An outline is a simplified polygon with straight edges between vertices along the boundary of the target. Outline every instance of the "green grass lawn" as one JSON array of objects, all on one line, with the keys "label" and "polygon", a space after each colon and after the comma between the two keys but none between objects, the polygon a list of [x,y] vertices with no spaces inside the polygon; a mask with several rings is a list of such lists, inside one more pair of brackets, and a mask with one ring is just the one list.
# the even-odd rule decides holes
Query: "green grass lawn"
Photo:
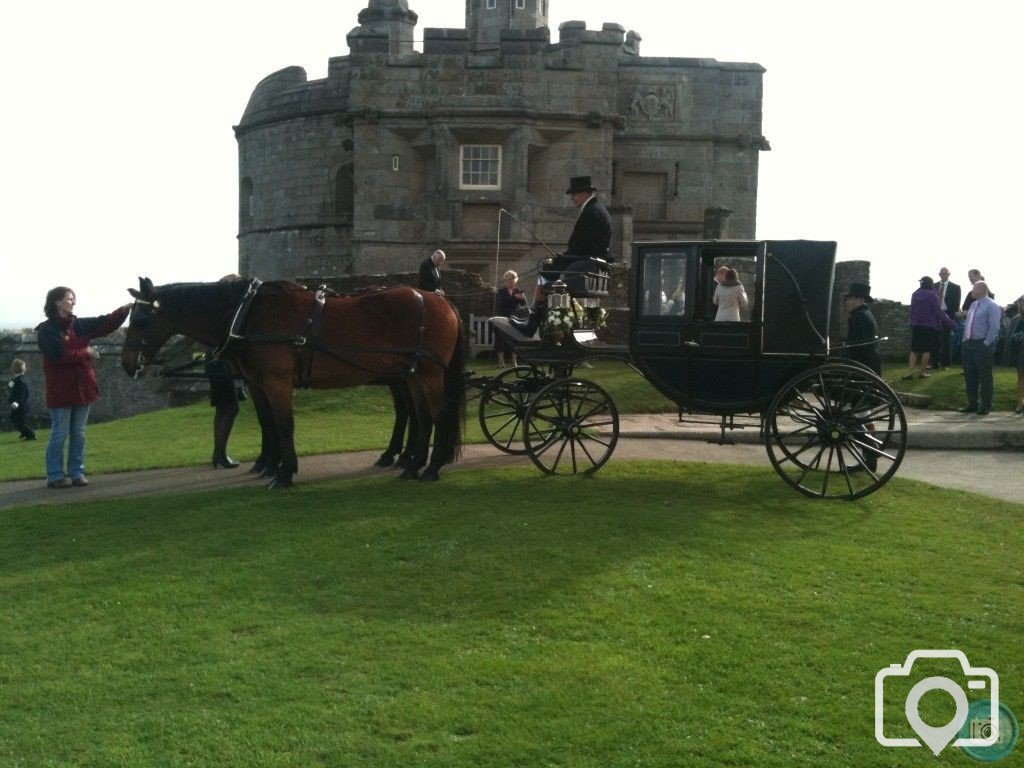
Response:
[{"label": "green grass lawn", "polygon": [[[213,409],[206,403],[164,410],[110,422],[90,424],[87,433],[87,471],[97,473],[201,464],[209,461],[212,450],[212,429]],[[334,452],[376,449],[383,451],[390,437],[394,411],[386,387],[362,387],[344,390],[298,390],[295,396],[295,444],[299,456]],[[596,364],[594,369],[581,369],[578,374],[606,386],[621,413],[674,412],[675,406],[660,395],[645,379],[621,363],[606,362]],[[48,430],[39,430],[36,443],[19,442],[15,432],[0,433],[0,481],[42,477]],[[260,433],[252,404],[243,403],[229,443],[229,452],[235,459],[251,461],[259,454]],[[467,407],[466,442],[483,442],[477,418],[477,401]],[[471,367],[481,376],[495,373],[494,366],[477,364]]]},{"label": "green grass lawn", "polygon": [[[1021,559],[1024,507],[896,479],[868,500],[832,505],[796,497],[767,469],[691,464],[614,462],[592,479],[541,478],[530,468],[451,473],[439,484],[403,483],[388,477],[303,484],[286,494],[269,494],[259,487],[110,503],[0,510],[0,766],[496,766],[960,766],[974,764],[951,748],[935,759],[926,749],[882,749],[873,737],[873,683],[876,672],[918,648],[957,648],[1000,674],[1005,703],[1024,715],[1024,680]],[[943,716],[942,703],[926,700],[926,718]],[[896,722],[903,711],[896,700],[886,712]]]},{"label": "green grass lawn", "polygon": [[[897,392],[906,392],[927,395],[932,398],[930,410],[953,410],[966,404],[965,380],[960,366],[953,366],[945,371],[932,371],[929,378],[916,378],[911,381],[904,381],[900,378],[908,372],[906,365],[891,364],[884,366],[884,377]],[[994,370],[993,411],[1013,411],[1018,403],[1016,369],[997,366]]]}]

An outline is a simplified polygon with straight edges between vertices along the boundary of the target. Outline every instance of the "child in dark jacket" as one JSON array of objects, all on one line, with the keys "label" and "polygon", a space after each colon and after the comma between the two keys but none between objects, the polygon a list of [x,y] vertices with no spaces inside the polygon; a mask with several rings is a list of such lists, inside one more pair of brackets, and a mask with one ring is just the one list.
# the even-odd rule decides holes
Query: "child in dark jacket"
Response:
[{"label": "child in dark jacket", "polygon": [[30,391],[27,384],[23,379],[27,369],[25,362],[19,359],[13,359],[10,372],[15,376],[9,383],[9,409],[11,422],[20,432],[20,439],[29,440],[36,440],[36,435],[26,422],[29,412]]}]

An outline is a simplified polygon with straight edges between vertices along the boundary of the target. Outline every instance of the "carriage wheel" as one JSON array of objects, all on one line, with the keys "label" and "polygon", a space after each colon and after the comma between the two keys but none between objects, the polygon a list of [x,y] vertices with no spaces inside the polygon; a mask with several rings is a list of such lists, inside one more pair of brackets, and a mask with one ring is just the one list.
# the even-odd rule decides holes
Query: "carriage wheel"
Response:
[{"label": "carriage wheel", "polygon": [[619,429],[617,410],[611,398],[602,388],[591,382],[575,379],[561,379],[548,384],[533,398],[525,418],[525,439],[526,451],[534,464],[547,474],[589,474],[597,471],[610,457],[616,445]]},{"label": "carriage wheel", "polygon": [[896,472],[905,454],[907,429],[904,411],[894,391],[872,372],[858,366],[842,364],[822,366],[795,377],[780,390],[769,407],[765,417],[766,446],[773,468],[790,485],[805,495],[818,498],[857,499],[872,493],[886,483]]},{"label": "carriage wheel", "polygon": [[548,376],[532,366],[519,366],[504,370],[497,374],[480,394],[479,421],[483,434],[492,445],[503,452],[515,455],[526,454],[522,426],[525,415],[533,396],[551,380]]}]

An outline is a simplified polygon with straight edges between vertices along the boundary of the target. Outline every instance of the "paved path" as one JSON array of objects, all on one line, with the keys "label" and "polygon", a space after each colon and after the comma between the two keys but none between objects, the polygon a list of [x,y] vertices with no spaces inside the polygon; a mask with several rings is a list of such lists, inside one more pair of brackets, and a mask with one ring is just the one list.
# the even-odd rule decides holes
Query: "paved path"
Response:
[{"label": "paved path", "polygon": [[[969,490],[991,497],[1024,503],[1024,452],[1006,448],[1024,447],[1024,419],[1007,414],[981,418],[926,411],[908,412],[910,445],[898,475],[931,483],[948,488]],[[90,487],[59,490],[48,489],[39,479],[0,484],[0,508],[41,503],[60,504],[250,485],[262,482],[247,473],[244,466],[236,470],[214,470],[205,466],[141,471],[92,476]],[[731,433],[734,445],[708,444],[707,438],[718,438],[719,431],[704,425],[679,425],[673,414],[622,416],[619,442],[612,460],[661,459],[676,461],[702,461],[769,466],[767,456],[754,428]],[[304,483],[322,479],[365,476],[390,472],[372,467],[378,451],[301,457],[297,482]],[[463,459],[448,471],[530,464],[528,457],[503,455],[487,444],[466,446]],[[948,448],[974,446],[972,450],[935,450],[936,446]]]}]

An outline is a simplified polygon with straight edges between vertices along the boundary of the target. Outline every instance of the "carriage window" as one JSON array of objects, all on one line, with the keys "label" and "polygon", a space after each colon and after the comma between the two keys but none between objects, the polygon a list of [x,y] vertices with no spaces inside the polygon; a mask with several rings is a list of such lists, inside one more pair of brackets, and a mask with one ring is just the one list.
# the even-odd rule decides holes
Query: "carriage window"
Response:
[{"label": "carriage window", "polygon": [[754,303],[754,290],[757,271],[757,258],[753,255],[741,255],[733,251],[725,255],[706,250],[703,255],[702,262],[705,301],[700,316],[709,321],[728,322],[750,322]]},{"label": "carriage window", "polygon": [[688,254],[684,252],[674,251],[662,254],[651,252],[645,254],[641,303],[641,314],[645,316],[685,316],[687,312],[687,262]]}]

